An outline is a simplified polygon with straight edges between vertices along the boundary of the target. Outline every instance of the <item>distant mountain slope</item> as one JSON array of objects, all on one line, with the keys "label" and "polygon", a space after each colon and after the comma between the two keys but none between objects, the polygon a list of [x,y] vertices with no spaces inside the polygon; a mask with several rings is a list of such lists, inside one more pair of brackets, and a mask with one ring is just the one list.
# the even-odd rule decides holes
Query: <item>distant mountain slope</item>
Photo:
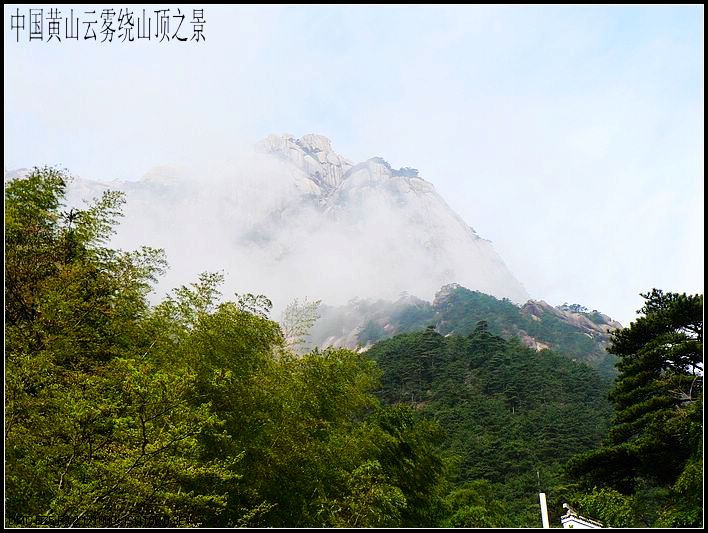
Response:
[{"label": "distant mountain slope", "polygon": [[[403,402],[414,406],[422,416],[437,420],[447,432],[443,447],[449,456],[455,483],[464,489],[466,482],[478,487],[481,480],[491,483],[490,497],[501,501],[509,526],[538,527],[537,493],[540,487],[557,497],[561,498],[569,480],[564,478],[563,465],[573,455],[596,447],[607,434],[611,409],[607,396],[611,382],[594,370],[549,351],[538,352],[524,346],[517,340],[506,340],[490,333],[482,323],[468,336],[442,336],[430,328],[419,332],[399,335],[376,344],[366,352],[383,370],[382,398],[391,403]],[[500,526],[503,517],[488,516],[489,525]],[[491,501],[485,501],[485,508],[494,509]],[[459,526],[465,523],[450,523]]]},{"label": "distant mountain slope", "polygon": [[321,346],[366,347],[377,341],[402,333],[422,330],[432,324],[440,334],[470,335],[480,321],[486,322],[491,333],[507,338],[518,337],[524,345],[536,350],[550,349],[562,355],[594,367],[606,375],[614,375],[614,356],[606,352],[611,330],[622,327],[619,323],[598,312],[575,312],[553,307],[543,301],[529,301],[522,306],[453,284],[442,287],[431,303],[407,295],[395,302],[357,300],[341,308],[324,307],[320,321],[313,328],[311,342]]}]

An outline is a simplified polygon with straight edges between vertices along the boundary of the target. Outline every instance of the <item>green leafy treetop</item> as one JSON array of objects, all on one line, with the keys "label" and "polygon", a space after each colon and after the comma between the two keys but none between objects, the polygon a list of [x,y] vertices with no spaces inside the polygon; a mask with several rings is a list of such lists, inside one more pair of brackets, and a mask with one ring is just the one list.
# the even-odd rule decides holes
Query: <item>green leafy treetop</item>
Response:
[{"label": "green leafy treetop", "polygon": [[588,484],[613,489],[642,501],[644,510],[637,510],[638,520],[644,525],[694,526],[702,524],[702,480],[700,474],[702,467],[703,329],[703,295],[670,294],[655,289],[643,296],[646,301],[639,318],[628,327],[614,333],[610,351],[620,357],[617,367],[620,374],[610,395],[615,407],[615,414],[607,441],[602,448],[575,459],[570,466],[574,473],[584,475]]}]

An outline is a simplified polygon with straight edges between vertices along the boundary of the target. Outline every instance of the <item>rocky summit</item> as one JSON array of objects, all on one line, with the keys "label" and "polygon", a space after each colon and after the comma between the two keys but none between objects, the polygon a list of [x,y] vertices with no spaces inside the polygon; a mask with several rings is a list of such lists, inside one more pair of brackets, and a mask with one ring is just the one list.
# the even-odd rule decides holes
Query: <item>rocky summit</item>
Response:
[{"label": "rocky summit", "polygon": [[[320,135],[306,135],[299,139],[286,135],[270,135],[258,144],[258,149],[279,159],[302,179],[309,180],[314,187],[304,189],[317,198],[322,214],[322,222],[340,227],[342,237],[355,235],[352,242],[360,246],[353,252],[365,260],[372,275],[387,277],[395,293],[406,292],[431,297],[440,286],[453,282],[517,302],[527,301],[526,291],[510,272],[489,241],[482,238],[460,217],[456,214],[436,192],[433,184],[420,177],[416,169],[408,167],[395,169],[381,156],[356,164],[333,151],[330,140]],[[357,233],[371,238],[363,241],[355,237]]]}]

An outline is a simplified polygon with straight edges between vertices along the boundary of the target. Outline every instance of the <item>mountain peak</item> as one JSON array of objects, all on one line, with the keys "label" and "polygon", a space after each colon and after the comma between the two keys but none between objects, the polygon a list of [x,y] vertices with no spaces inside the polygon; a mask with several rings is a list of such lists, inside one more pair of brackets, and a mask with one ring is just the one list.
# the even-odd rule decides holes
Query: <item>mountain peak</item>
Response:
[{"label": "mountain peak", "polygon": [[256,145],[259,151],[278,157],[293,164],[302,171],[321,188],[323,192],[328,193],[336,188],[341,182],[345,173],[353,167],[352,162],[338,154],[331,148],[331,142],[327,137],[316,134],[306,134],[300,139],[288,134],[279,135],[271,134]]},{"label": "mountain peak", "polygon": [[301,139],[294,141],[309,150],[316,152],[333,152],[330,139],[322,135],[316,134],[305,134]]},{"label": "mountain peak", "polygon": [[417,296],[431,296],[439,286],[455,281],[463,283],[476,289],[521,303],[528,299],[525,289],[513,276],[489,242],[483,240],[446,203],[436,192],[432,184],[420,177],[417,169],[409,167],[395,169],[382,157],[376,156],[355,164],[336,153],[327,137],[315,134],[305,135],[298,139],[290,134],[268,136],[256,146],[260,151],[281,160],[302,187],[305,204],[311,203],[314,195],[323,218],[324,227],[339,237],[347,233],[350,245],[353,241],[352,231],[356,233],[357,246],[351,245],[360,258],[372,256],[376,258],[359,268],[358,275],[368,268],[373,279],[378,277],[378,264],[383,256],[396,265],[392,270],[395,274],[386,287],[392,292],[417,287]]}]

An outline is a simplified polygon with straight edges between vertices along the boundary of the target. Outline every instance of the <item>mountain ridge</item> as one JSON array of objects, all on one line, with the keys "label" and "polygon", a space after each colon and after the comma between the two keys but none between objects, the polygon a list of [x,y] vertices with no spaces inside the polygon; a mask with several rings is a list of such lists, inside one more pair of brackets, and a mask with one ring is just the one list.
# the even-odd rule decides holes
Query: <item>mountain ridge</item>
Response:
[{"label": "mountain ridge", "polygon": [[598,312],[575,312],[552,306],[544,301],[532,300],[520,305],[454,284],[449,284],[440,289],[433,300],[429,302],[410,295],[404,295],[396,301],[373,301],[355,300],[342,307],[323,307],[320,319],[313,328],[309,342],[320,347],[345,347],[353,349],[367,350],[376,343],[400,334],[421,331],[430,326],[443,335],[470,335],[483,322],[490,331],[507,339],[516,338],[526,347],[539,351],[548,349],[597,369],[607,376],[615,376],[615,358],[605,350],[610,344],[612,331],[623,328],[620,323]]}]

